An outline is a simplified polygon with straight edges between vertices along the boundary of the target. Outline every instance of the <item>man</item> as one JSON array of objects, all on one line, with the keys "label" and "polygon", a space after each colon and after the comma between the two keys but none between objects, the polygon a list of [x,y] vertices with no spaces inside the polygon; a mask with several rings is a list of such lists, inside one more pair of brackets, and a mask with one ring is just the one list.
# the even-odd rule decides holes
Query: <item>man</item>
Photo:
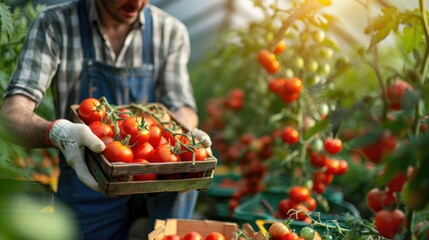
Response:
[{"label": "man", "polygon": [[[99,187],[89,171],[83,157],[83,150],[85,146],[96,152],[100,152],[106,147],[85,125],[72,123],[70,105],[80,103],[84,98],[105,96],[111,104],[120,104],[154,102],[162,103],[175,113],[176,117],[194,132],[195,136],[210,146],[211,142],[207,134],[196,128],[198,124],[195,102],[187,70],[190,49],[187,29],[181,22],[157,8],[148,4],[148,0],[79,0],[51,6],[41,12],[33,23],[27,37],[16,69],[5,92],[1,113],[4,122],[3,126],[10,131],[12,141],[25,147],[57,147],[60,151],[60,166],[61,172],[58,185],[58,197],[74,209],[80,226],[82,239],[126,239],[129,225],[145,211],[151,216],[152,224],[154,219],[171,217],[188,218],[192,217],[197,195],[195,191],[183,193],[161,193],[148,196],[137,195],[115,198],[110,198],[96,191]],[[34,114],[35,109],[45,95],[48,87],[52,87],[57,120],[50,122]]]}]

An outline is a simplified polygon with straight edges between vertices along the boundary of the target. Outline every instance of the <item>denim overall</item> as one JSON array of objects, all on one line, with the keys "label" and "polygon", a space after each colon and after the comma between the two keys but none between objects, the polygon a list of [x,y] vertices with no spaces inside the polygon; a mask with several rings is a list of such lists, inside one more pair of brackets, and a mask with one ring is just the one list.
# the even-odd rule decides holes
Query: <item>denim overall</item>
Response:
[{"label": "denim overall", "polygon": [[[123,240],[127,239],[129,227],[133,220],[139,217],[148,216],[150,220],[151,226],[144,226],[152,230],[155,219],[178,218],[192,218],[198,193],[197,191],[190,191],[185,193],[169,192],[146,194],[141,194],[111,198],[101,193],[94,191],[81,182],[77,177],[73,169],[68,166],[62,154],[60,154],[60,166],[61,174],[59,180],[58,195],[63,203],[67,204],[73,208],[79,223],[81,239],[107,240],[114,239]],[[112,104],[118,105],[127,104],[133,102],[137,103],[154,102],[154,64],[152,34],[152,19],[149,7],[144,9],[145,27],[142,31],[144,41],[143,52],[143,66],[139,68],[119,68],[95,61],[95,53],[93,44],[91,26],[88,19],[86,5],[84,0],[79,0],[78,5],[80,28],[84,58],[82,72],[80,101],[88,97],[99,98],[103,96]]]}]

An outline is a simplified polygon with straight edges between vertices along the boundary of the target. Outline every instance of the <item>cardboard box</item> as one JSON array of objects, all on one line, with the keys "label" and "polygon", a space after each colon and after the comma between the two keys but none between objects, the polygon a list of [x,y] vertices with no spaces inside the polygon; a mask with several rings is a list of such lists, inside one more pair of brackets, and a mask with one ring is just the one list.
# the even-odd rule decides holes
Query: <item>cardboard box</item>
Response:
[{"label": "cardboard box", "polygon": [[[213,175],[217,164],[217,160],[212,154],[203,161],[166,163],[149,163],[145,164],[133,163],[111,163],[101,154],[92,153],[89,149],[85,149],[85,155],[88,167],[100,186],[100,192],[112,197],[124,195],[144,193],[167,192],[194,190],[208,190],[213,180]],[[180,178],[144,181],[130,181],[132,175],[141,174],[149,174],[147,173],[164,174],[179,174]],[[187,133],[189,130],[184,127],[164,105],[152,102],[151,106],[155,106],[157,110],[170,114],[172,120],[177,123],[177,126],[181,127],[183,132]],[[79,105],[72,105],[71,109],[74,115],[74,122],[85,124],[79,117],[77,112]],[[126,108],[136,113],[143,113],[141,108],[134,104],[121,106],[119,108]],[[188,177],[188,173],[200,173],[199,176]]]},{"label": "cardboard box", "polygon": [[177,219],[169,219],[165,220],[156,220],[154,229],[148,236],[148,240],[162,240],[166,236],[176,234],[182,237],[191,231],[198,231],[204,238],[211,232],[217,231],[223,234],[226,238],[228,240],[234,239],[235,234],[239,229],[237,223],[208,220],[199,220]]}]

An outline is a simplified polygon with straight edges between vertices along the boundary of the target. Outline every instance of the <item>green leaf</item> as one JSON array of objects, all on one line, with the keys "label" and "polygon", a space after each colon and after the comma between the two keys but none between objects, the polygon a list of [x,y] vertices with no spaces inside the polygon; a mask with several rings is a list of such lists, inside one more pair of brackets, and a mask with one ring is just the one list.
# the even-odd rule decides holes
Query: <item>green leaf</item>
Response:
[{"label": "green leaf", "polygon": [[13,20],[12,15],[9,9],[9,5],[8,7],[5,3],[1,3],[0,1],[0,27],[1,31],[0,33],[2,36],[6,33],[8,37],[11,37],[13,30]]},{"label": "green leaf", "polygon": [[403,31],[402,46],[403,49],[407,54],[412,52],[416,48],[424,43],[424,33],[422,25],[420,21],[416,19],[415,18],[412,25],[408,25],[408,27],[404,27]]},{"label": "green leaf", "polygon": [[[389,35],[391,31],[397,31],[399,23],[398,13],[398,9],[394,8],[383,8],[382,11],[384,15],[379,16],[374,19],[373,22],[373,30],[375,31],[375,35],[371,41],[369,49],[370,48],[371,48],[383,40]],[[369,32],[367,27],[366,31],[364,32]]]}]

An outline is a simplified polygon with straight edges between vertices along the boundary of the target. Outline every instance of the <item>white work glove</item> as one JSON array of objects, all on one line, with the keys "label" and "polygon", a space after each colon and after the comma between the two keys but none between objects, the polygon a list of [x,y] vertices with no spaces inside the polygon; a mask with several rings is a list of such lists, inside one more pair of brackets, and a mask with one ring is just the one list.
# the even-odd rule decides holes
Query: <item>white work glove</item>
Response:
[{"label": "white work glove", "polygon": [[67,164],[74,169],[79,179],[85,184],[93,190],[98,191],[99,187],[95,179],[90,172],[84,158],[84,150],[85,146],[94,152],[99,153],[103,151],[105,147],[104,143],[94,134],[92,132],[88,126],[84,124],[73,123],[64,119],[60,119],[53,122],[52,126],[48,130],[48,137],[51,144],[61,150],[65,157]]},{"label": "white work glove", "polygon": [[212,154],[211,148],[212,142],[210,136],[205,132],[197,128],[193,128],[191,131],[191,132],[202,144],[210,154],[211,156]]}]

